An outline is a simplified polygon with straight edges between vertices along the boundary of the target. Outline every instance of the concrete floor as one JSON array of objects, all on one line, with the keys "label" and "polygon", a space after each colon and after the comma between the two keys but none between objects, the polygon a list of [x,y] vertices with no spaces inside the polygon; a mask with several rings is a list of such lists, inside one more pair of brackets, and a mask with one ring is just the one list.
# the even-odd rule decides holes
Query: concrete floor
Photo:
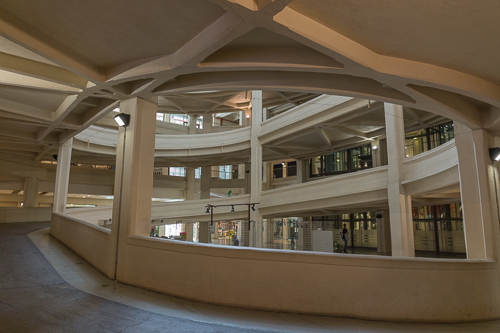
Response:
[{"label": "concrete floor", "polygon": [[48,223],[0,224],[0,332],[184,332],[384,332],[500,332],[500,321],[463,324],[442,324],[394,323],[359,320],[346,318],[300,315],[238,309],[187,301],[114,282],[103,276],[70,250],[48,235]]}]

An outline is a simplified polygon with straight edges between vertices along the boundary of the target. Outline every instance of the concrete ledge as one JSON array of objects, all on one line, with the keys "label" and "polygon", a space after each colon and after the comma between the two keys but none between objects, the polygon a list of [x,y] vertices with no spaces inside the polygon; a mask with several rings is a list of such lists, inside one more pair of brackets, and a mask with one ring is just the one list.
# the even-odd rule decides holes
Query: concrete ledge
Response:
[{"label": "concrete ledge", "polygon": [[0,207],[0,223],[26,222],[45,222],[50,221],[51,217],[52,209],[51,207],[42,207],[44,208],[36,207]]},{"label": "concrete ledge", "polygon": [[416,258],[403,258],[334,254],[320,254],[307,252],[258,249],[248,249],[185,243],[131,235],[127,245],[127,256],[124,276],[118,276],[119,281],[151,290],[187,299],[228,306],[271,311],[346,317],[376,320],[412,322],[464,322],[496,319],[500,317],[500,291],[498,265],[494,260],[455,260]]},{"label": "concrete ledge", "polygon": [[113,252],[111,248],[111,234],[110,230],[94,225],[90,223],[57,213],[53,213],[51,219],[50,234],[70,248],[87,261],[98,270],[108,277],[112,276],[114,269]]},{"label": "concrete ledge", "polygon": [[[217,246],[160,239],[141,236],[129,236],[126,241],[122,259],[118,262],[117,281],[165,294],[201,302],[241,308],[376,320],[406,322],[447,323],[469,322],[496,319],[500,318],[500,288],[498,263],[493,260],[465,260],[387,257],[317,253]],[[51,234],[84,258],[92,265],[107,275],[115,268],[110,254],[114,251],[109,231],[91,224],[58,214],[52,214]]]}]

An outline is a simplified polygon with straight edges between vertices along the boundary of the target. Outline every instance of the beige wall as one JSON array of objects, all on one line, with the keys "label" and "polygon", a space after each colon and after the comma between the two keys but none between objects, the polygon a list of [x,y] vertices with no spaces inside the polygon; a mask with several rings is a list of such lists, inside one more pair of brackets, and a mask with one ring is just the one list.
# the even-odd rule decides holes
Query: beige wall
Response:
[{"label": "beige wall", "polygon": [[96,226],[87,222],[76,219],[53,212],[51,221],[50,234],[74,251],[106,276],[112,277],[114,269],[114,263],[111,259],[112,250],[110,245],[111,240],[110,230]]},{"label": "beige wall", "polygon": [[33,207],[2,207],[0,210],[0,223],[19,222],[43,222],[50,221],[51,217],[52,207],[45,208]]},{"label": "beige wall", "polygon": [[[492,260],[459,260],[381,257],[371,256],[311,253],[209,246],[195,243],[188,243],[137,236],[127,238],[126,251],[126,261],[121,263],[124,275],[117,277],[118,281],[158,292],[198,301],[238,307],[286,312],[317,314],[381,320],[429,322],[461,322],[500,318],[500,292],[498,264]],[[109,231],[54,213],[50,233],[75,251],[102,272],[112,272],[109,256]]]}]

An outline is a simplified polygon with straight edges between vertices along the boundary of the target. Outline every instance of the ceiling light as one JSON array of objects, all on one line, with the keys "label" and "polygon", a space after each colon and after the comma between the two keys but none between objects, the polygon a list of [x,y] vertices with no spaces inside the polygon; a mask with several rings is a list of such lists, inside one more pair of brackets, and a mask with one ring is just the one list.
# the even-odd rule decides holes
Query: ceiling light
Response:
[{"label": "ceiling light", "polygon": [[250,115],[248,114],[244,117],[247,119],[251,118],[250,117]]},{"label": "ceiling light", "polygon": [[376,145],[372,146],[373,151],[374,150],[377,150],[379,148],[377,147],[379,146]]},{"label": "ceiling light", "polygon": [[130,121],[130,115],[123,113],[119,113],[121,114],[116,115],[113,119],[117,122],[118,126],[122,127],[126,127],[129,125]]}]

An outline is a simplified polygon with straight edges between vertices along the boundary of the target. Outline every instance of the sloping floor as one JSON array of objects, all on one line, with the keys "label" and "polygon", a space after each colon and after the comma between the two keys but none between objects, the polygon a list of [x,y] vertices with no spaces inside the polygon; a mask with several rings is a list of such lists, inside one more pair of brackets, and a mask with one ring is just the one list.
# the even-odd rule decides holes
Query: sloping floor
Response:
[{"label": "sloping floor", "polygon": [[300,315],[238,309],[187,301],[117,283],[103,276],[70,250],[48,234],[49,223],[0,224],[0,332],[170,332],[370,332],[500,332],[500,321],[460,324],[391,323],[331,317]]}]

